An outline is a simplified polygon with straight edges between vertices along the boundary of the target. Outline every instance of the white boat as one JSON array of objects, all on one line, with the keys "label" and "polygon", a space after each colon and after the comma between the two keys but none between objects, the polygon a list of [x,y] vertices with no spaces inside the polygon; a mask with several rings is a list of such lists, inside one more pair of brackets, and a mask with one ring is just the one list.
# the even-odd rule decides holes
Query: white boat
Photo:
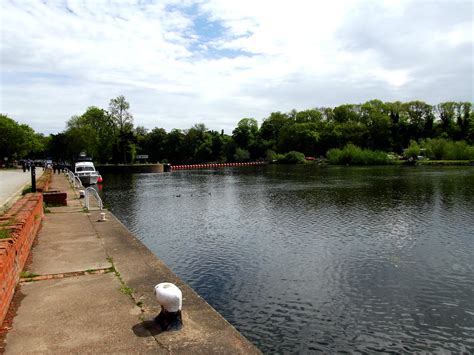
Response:
[{"label": "white boat", "polygon": [[100,175],[95,169],[94,165],[91,160],[91,159],[84,156],[80,156],[80,158],[75,164],[75,169],[74,173],[78,176],[81,181],[83,185],[91,185],[96,184]]}]

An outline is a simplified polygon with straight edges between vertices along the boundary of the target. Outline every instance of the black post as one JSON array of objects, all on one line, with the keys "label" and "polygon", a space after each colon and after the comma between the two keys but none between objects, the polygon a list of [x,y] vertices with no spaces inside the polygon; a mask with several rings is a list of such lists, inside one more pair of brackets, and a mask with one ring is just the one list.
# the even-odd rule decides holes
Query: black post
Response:
[{"label": "black post", "polygon": [[35,167],[34,163],[31,167],[31,180],[32,192],[36,192],[36,176],[35,171]]}]

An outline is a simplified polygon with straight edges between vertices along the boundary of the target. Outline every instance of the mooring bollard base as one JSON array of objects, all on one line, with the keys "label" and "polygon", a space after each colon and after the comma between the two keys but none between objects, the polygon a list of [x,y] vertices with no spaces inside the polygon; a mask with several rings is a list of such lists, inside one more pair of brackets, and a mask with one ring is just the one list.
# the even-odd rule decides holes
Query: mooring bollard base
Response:
[{"label": "mooring bollard base", "polygon": [[167,312],[163,307],[158,316],[154,318],[155,324],[163,331],[168,331],[179,330],[182,328],[183,324],[182,320],[181,311],[173,312]]}]

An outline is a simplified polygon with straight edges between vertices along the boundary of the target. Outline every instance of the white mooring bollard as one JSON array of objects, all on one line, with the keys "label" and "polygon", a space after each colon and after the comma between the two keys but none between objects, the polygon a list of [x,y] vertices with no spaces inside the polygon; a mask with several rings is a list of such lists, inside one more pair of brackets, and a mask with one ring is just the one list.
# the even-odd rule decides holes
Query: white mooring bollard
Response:
[{"label": "white mooring bollard", "polygon": [[105,212],[101,212],[100,215],[100,220],[98,221],[105,222],[106,220],[106,216]]},{"label": "white mooring bollard", "polygon": [[161,313],[155,318],[155,322],[159,325],[162,331],[171,330],[180,330],[182,326],[181,307],[182,309],[182,292],[177,286],[171,283],[166,282],[155,285],[154,294],[158,302],[161,306]]}]

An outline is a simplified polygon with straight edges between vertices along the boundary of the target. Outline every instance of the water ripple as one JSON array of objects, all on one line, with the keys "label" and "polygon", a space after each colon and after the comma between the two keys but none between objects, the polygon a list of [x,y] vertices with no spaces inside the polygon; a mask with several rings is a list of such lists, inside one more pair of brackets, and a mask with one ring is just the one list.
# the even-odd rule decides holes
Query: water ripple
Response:
[{"label": "water ripple", "polygon": [[314,169],[307,167],[272,167],[245,169],[227,169],[223,171],[182,171],[169,174],[113,175],[106,177],[105,200],[122,222],[181,277],[265,353],[352,352],[474,352],[474,221],[474,173],[472,169],[444,169],[354,168]]}]

